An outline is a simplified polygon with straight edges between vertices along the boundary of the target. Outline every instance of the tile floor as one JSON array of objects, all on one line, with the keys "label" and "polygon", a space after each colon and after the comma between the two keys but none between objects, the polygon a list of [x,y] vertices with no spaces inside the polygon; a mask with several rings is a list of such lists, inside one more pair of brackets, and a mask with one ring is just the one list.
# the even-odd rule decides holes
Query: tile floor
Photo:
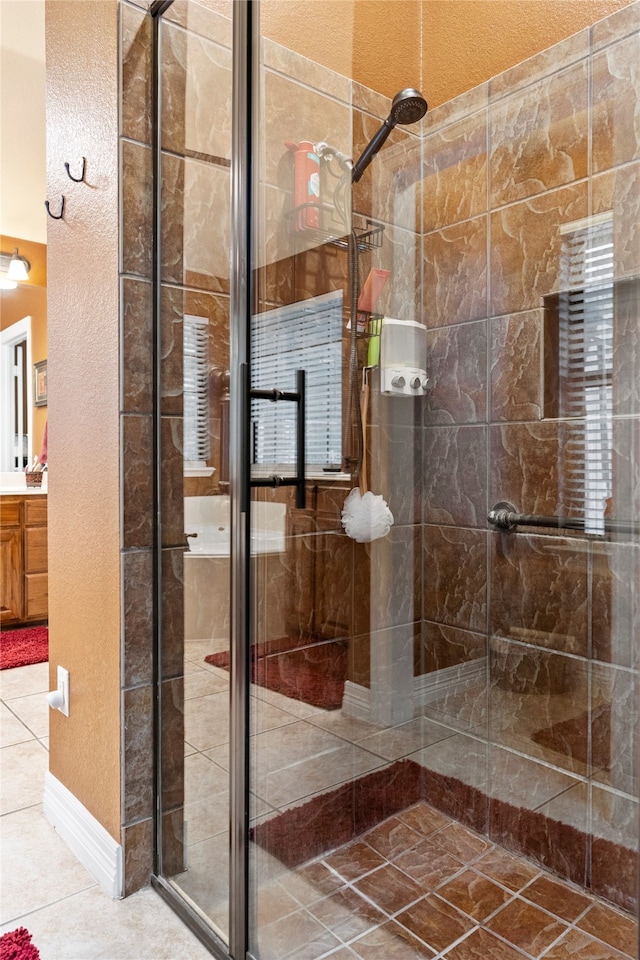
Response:
[{"label": "tile floor", "polygon": [[[291,871],[257,847],[252,849],[258,954],[262,960],[384,960],[425,958],[455,960],[623,960],[636,957],[637,927],[627,915],[503,850],[423,803],[387,820],[356,841]],[[210,955],[155,893],[147,889],[123,901],[112,901],[82,867],[47,822],[42,812],[43,777],[47,766],[47,664],[0,672],[1,761],[0,838],[2,854],[0,933],[24,924],[30,930],[44,960],[203,960]],[[253,811],[256,819],[329,788],[339,780],[371,770],[401,756],[430,753],[430,762],[450,764],[459,753],[454,741],[465,735],[451,728],[444,737],[435,722],[423,717],[390,732],[254,688],[254,714],[264,756],[256,772]],[[225,928],[223,881],[217,891],[210,885],[212,855],[219,857],[217,875],[224,879],[226,850],[226,701],[228,680],[224,672],[202,666],[201,650],[192,648],[187,666],[187,818],[189,822],[189,872],[182,877],[187,890]]]},{"label": "tile floor", "polygon": [[123,901],[113,901],[86,871],[49,824],[42,811],[44,776],[47,768],[48,708],[45,697],[48,687],[48,664],[42,664],[0,671],[0,853],[0,933],[26,925],[43,960],[208,960],[210,954],[152,889],[145,889]]}]

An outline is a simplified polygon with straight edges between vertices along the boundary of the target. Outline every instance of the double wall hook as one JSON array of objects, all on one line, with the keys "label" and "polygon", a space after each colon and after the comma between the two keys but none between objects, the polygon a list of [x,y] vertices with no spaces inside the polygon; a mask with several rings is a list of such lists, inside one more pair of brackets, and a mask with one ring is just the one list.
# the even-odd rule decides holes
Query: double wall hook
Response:
[{"label": "double wall hook", "polygon": [[58,215],[53,213],[50,208],[50,204],[48,200],[45,201],[45,207],[48,214],[52,219],[58,220],[63,219],[64,214],[65,202],[65,198],[63,194],[60,198],[60,206]]},{"label": "double wall hook", "polygon": [[80,176],[76,177],[72,174],[70,170],[70,166],[69,162],[65,162],[64,166],[68,176],[73,182],[80,183],[85,181],[86,163],[86,158],[82,156],[82,167]]}]

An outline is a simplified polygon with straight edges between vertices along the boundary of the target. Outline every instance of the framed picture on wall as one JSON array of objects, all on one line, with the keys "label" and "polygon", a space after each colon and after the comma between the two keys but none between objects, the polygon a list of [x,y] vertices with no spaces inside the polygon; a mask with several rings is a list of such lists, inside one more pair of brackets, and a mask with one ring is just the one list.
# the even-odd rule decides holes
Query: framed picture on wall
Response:
[{"label": "framed picture on wall", "polygon": [[47,386],[47,359],[34,364],[34,406],[46,406],[48,397]]}]

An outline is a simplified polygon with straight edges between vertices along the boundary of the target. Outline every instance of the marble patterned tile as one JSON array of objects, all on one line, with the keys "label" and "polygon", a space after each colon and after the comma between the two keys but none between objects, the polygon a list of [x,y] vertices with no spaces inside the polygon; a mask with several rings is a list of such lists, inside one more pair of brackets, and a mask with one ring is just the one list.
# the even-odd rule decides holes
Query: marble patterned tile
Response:
[{"label": "marble patterned tile", "polygon": [[586,935],[574,928],[568,931],[544,956],[545,960],[573,960],[578,957],[582,960],[624,960],[625,956],[609,946]]},{"label": "marble patterned tile", "polygon": [[[0,703],[0,748],[36,739],[35,734],[29,729],[25,725],[4,703]],[[40,696],[45,697],[42,693]]]},{"label": "marble patterned tile", "polygon": [[426,136],[423,143],[422,218],[422,229],[426,232],[441,229],[456,222],[468,220],[487,211],[487,140],[486,117],[483,111],[449,124]]},{"label": "marble patterned tile", "polygon": [[497,207],[527,198],[586,177],[588,170],[588,66],[585,60],[567,69],[558,72],[496,103],[491,109],[491,206]]},{"label": "marble patterned tile", "polygon": [[565,883],[561,882],[549,875],[541,875],[530,884],[522,894],[527,900],[568,922],[572,923],[591,906],[592,899]]},{"label": "marble patterned tile", "polygon": [[149,586],[152,581],[153,571],[151,550],[128,550],[121,554],[122,573],[123,621],[123,683],[125,687],[150,683],[152,679],[152,598]]},{"label": "marble patterned tile", "polygon": [[433,950],[414,937],[406,929],[391,920],[350,944],[356,956],[366,960],[426,960],[431,960],[435,955]]},{"label": "marble patterned tile", "polygon": [[594,173],[599,171],[640,158],[640,139],[634,125],[627,121],[636,108],[640,89],[636,66],[640,55],[640,34],[635,34],[593,56],[593,80],[592,111],[593,143],[592,152]]},{"label": "marble patterned tile", "polygon": [[593,936],[630,957],[635,958],[638,954],[638,946],[637,925],[632,919],[603,903],[595,903],[577,923],[579,929]]},{"label": "marble patterned tile", "polygon": [[486,635],[459,629],[424,620],[420,649],[416,656],[416,675],[442,670],[478,659],[486,658],[487,653]]},{"label": "marble patterned tile", "polygon": [[423,462],[423,517],[426,524],[452,524],[468,527],[485,527],[487,511],[487,428],[481,425],[473,426],[448,426],[427,428],[424,433]]},{"label": "marble patterned tile", "polygon": [[122,135],[130,139],[150,144],[151,130],[151,19],[130,4],[122,3],[120,25],[121,33],[122,97]]},{"label": "marble patterned tile", "polygon": [[591,29],[592,37],[592,48],[594,52],[611,43],[615,42],[640,29],[640,5],[636,0],[596,22]]},{"label": "marble patterned tile", "polygon": [[425,590],[423,603],[425,619],[464,629],[481,631],[486,628],[487,607],[486,556],[486,535],[485,531],[427,525],[424,529],[424,576]]},{"label": "marble patterned tile", "polygon": [[[376,902],[376,906],[370,901],[359,895],[358,886],[354,888],[348,887],[341,888],[322,900],[317,901],[307,907],[310,914],[318,920],[342,941],[346,941],[367,931],[387,917],[377,907],[381,905]],[[376,876],[372,873],[369,877]]]},{"label": "marble patterned tile", "polygon": [[388,819],[382,824],[364,835],[363,840],[377,852],[390,861],[403,853],[409,848],[420,840],[420,835],[411,827],[396,817]]},{"label": "marble patterned tile", "polygon": [[152,204],[151,149],[143,145],[124,140],[122,144],[122,207],[123,213],[121,229],[122,235],[122,273],[148,278],[151,278],[151,236]]},{"label": "marble patterned tile", "polygon": [[483,921],[511,898],[511,894],[484,876],[472,870],[466,870],[439,888],[439,896],[446,900],[476,921]]},{"label": "marble patterned tile", "polygon": [[490,431],[490,507],[499,501],[511,501],[522,513],[532,513],[548,516],[566,515],[568,511],[560,477],[566,434],[562,424],[554,420],[540,422],[514,423],[491,426]]},{"label": "marble patterned tile", "polygon": [[427,345],[429,388],[426,396],[425,415],[425,424],[455,424],[483,422],[487,416],[487,323],[482,321],[440,327],[427,331]]},{"label": "marble patterned tile", "polygon": [[401,854],[395,861],[396,866],[413,879],[421,884],[426,893],[436,889],[444,882],[463,867],[463,863],[457,858],[434,842],[433,838],[426,838],[411,849]]},{"label": "marble patterned tile", "polygon": [[614,543],[601,543],[592,547],[592,605],[591,622],[593,658],[626,667],[637,668],[639,664],[640,652],[637,648],[636,637],[636,626],[640,619],[640,598],[634,585],[640,582],[640,547],[634,544]]},{"label": "marble patterned tile", "polygon": [[321,955],[339,944],[340,940],[330,932],[317,920],[305,910],[300,910],[257,929],[254,934],[255,946],[259,951],[259,956],[265,960],[280,960],[304,948],[310,948],[310,957]]},{"label": "marble patterned tile", "polygon": [[[593,215],[612,211],[614,247],[613,255],[614,275],[616,279],[628,278],[637,303],[637,285],[634,281],[638,274],[640,257],[639,249],[638,226],[640,215],[640,202],[638,186],[640,181],[640,163],[635,162],[592,176],[592,197]],[[614,288],[614,297],[617,298],[621,292],[619,288]],[[616,314],[616,328],[619,324],[620,317]],[[619,331],[615,330],[614,336],[618,336]]]},{"label": "marble patterned tile", "polygon": [[492,848],[473,864],[477,870],[503,886],[515,892],[519,891],[525,886],[539,873],[539,869],[531,864],[508,853],[498,846]]},{"label": "marble patterned tile", "polygon": [[424,246],[423,283],[429,294],[428,307],[425,305],[425,321],[428,329],[485,318],[488,314],[487,307],[487,217],[480,216],[462,223],[452,225],[425,235]]},{"label": "marble patterned tile", "polygon": [[638,706],[639,682],[637,673],[599,663],[594,665],[592,670],[591,735],[592,741],[599,749],[599,770],[595,772],[595,779],[633,796],[637,795],[639,776],[637,750],[640,725],[640,712]]},{"label": "marble patterned tile", "polygon": [[440,951],[451,945],[472,928],[474,924],[469,919],[464,917],[443,900],[434,895],[430,895],[409,908],[398,916],[398,921],[420,939],[436,950]]},{"label": "marble patterned tile", "polygon": [[487,922],[487,928],[498,934],[515,946],[536,957],[566,930],[566,925],[551,915],[521,900],[515,900],[508,904]]},{"label": "marble patterned tile", "polygon": [[122,712],[124,720],[124,730],[122,786],[124,799],[123,806],[123,814],[125,823],[152,816],[153,806],[153,687],[148,684],[123,691],[122,698]]},{"label": "marble patterned tile", "polygon": [[265,67],[290,79],[295,80],[329,96],[347,103],[350,101],[352,84],[348,78],[266,37],[262,37],[262,59]]},{"label": "marble patterned tile", "polygon": [[527,87],[543,78],[554,74],[587,56],[589,52],[590,35],[588,29],[584,29],[520,63],[491,79],[489,86],[491,103],[505,96]]},{"label": "marble patterned tile", "polygon": [[497,316],[540,307],[540,297],[557,292],[560,279],[560,225],[584,218],[587,214],[587,183],[583,182],[575,185],[569,185],[510,205],[492,213],[491,224],[490,315]]},{"label": "marble patterned tile", "polygon": [[487,744],[464,734],[458,734],[440,742],[424,748],[410,757],[428,770],[433,770],[446,776],[454,777],[469,785],[484,791],[487,787],[488,771],[488,753]]},{"label": "marble patterned tile", "polygon": [[479,928],[446,953],[447,960],[521,960],[523,954],[496,937],[487,930]]},{"label": "marble patterned tile", "polygon": [[324,858],[324,863],[346,881],[354,881],[376,869],[383,866],[387,862],[384,856],[364,841],[358,840],[351,844],[340,848]]},{"label": "marble patterned tile", "polygon": [[151,417],[143,416],[125,415],[121,417],[123,434],[122,443],[123,471],[123,544],[125,548],[150,547],[152,542],[151,503],[151,474],[150,469],[151,447]]},{"label": "marble patterned tile", "polygon": [[540,310],[533,310],[502,317],[494,317],[490,323],[490,400],[492,421],[528,421],[541,419],[543,406],[541,357],[542,343],[542,316]]}]

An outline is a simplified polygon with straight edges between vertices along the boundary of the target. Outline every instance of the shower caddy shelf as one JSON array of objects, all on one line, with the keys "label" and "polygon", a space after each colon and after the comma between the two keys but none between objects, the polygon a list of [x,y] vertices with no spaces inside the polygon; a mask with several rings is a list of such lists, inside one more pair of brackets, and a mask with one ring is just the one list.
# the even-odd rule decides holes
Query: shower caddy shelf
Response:
[{"label": "shower caddy shelf", "polygon": [[[317,243],[325,243],[343,249],[348,247],[349,235],[319,227],[314,228],[295,230],[294,224],[298,215],[308,209],[318,210],[320,214],[334,214],[335,208],[330,204],[310,202],[296,206],[283,214],[288,224],[290,234],[295,237]],[[352,215],[352,225],[356,238],[359,251],[365,252],[380,248],[382,244],[385,225],[353,210]]]}]

